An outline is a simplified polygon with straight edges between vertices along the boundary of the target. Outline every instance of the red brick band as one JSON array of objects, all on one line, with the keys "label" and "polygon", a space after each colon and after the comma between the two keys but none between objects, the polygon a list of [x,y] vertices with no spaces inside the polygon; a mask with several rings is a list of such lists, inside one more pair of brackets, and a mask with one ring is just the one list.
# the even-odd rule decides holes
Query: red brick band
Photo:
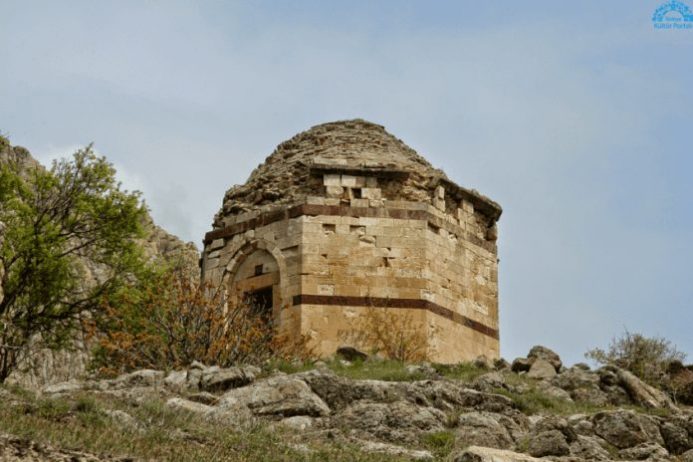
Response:
[{"label": "red brick band", "polygon": [[423,309],[443,317],[463,326],[467,327],[480,333],[495,339],[499,339],[499,331],[444,307],[423,299],[384,298],[374,297],[340,296],[311,295],[302,294],[293,297],[293,306],[305,304],[312,305],[347,306],[357,306],[410,309]]},{"label": "red brick band", "polygon": [[378,207],[355,207],[339,205],[328,205],[302,204],[282,210],[261,214],[257,217],[216,230],[206,233],[204,241],[205,245],[216,239],[227,238],[263,226],[279,221],[305,216],[328,216],[382,218],[419,220],[426,221],[435,227],[445,229],[451,233],[463,236],[465,240],[494,253],[496,252],[496,246],[494,242],[486,241],[466,232],[457,226],[425,210],[415,210]]}]

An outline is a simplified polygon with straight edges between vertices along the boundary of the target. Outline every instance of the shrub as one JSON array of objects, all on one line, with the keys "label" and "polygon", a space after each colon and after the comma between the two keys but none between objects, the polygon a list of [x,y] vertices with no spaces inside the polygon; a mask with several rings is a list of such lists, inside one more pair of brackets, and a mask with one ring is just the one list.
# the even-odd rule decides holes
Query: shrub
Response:
[{"label": "shrub", "polygon": [[660,337],[646,337],[638,333],[632,333],[626,330],[622,336],[613,339],[607,350],[596,348],[587,352],[584,356],[601,364],[612,364],[630,371],[643,380],[653,385],[662,386],[666,379],[666,372],[670,363],[674,361],[683,361],[686,355],[665,339]]},{"label": "shrub", "polygon": [[259,364],[271,358],[291,359],[310,355],[301,339],[294,341],[277,333],[269,319],[258,315],[252,303],[227,304],[223,290],[194,280],[183,272],[176,269],[166,269],[145,279],[143,287],[123,292],[118,299],[112,300],[104,308],[107,314],[106,323],[96,327],[102,332],[96,353],[94,365],[105,373],[116,373],[137,368],[171,369],[186,367],[194,361],[226,367],[235,364]]},{"label": "shrub", "polygon": [[383,354],[386,358],[402,362],[419,362],[427,359],[428,333],[424,324],[418,321],[412,313],[398,309],[394,310],[383,307],[369,306],[362,315],[356,318],[354,329],[342,335],[345,341],[353,342],[371,349],[373,354]]}]

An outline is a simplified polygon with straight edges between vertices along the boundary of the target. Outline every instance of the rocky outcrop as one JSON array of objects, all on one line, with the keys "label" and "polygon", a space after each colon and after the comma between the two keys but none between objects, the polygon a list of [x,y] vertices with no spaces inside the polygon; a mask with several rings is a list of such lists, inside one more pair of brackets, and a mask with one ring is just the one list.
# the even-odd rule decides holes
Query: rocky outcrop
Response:
[{"label": "rocky outcrop", "polygon": [[[371,452],[398,455],[419,460],[428,460],[434,457],[421,443],[429,435],[448,434],[457,448],[468,447],[450,456],[457,461],[526,461],[543,460],[572,462],[626,460],[672,461],[686,459],[693,449],[693,412],[671,406],[666,401],[649,403],[658,406],[658,415],[648,414],[648,404],[626,390],[643,385],[615,367],[593,372],[582,366],[559,369],[552,378],[530,378],[526,372],[521,380],[510,370],[488,372],[471,382],[443,378],[397,382],[374,380],[354,380],[338,375],[323,365],[317,369],[288,375],[277,371],[265,371],[249,366],[223,369],[195,363],[189,370],[168,372],[142,370],[110,380],[65,383],[44,388],[44,395],[51,396],[90,392],[116,396],[140,403],[146,396],[164,400],[169,409],[195,414],[211,422],[238,430],[263,422],[302,432],[309,429],[313,435],[330,435],[329,439],[349,442]],[[521,411],[525,395],[533,396],[547,389],[551,399],[566,403],[566,409],[580,405],[581,394],[572,393],[582,389],[585,395],[601,392],[607,399],[606,408],[595,413],[590,400],[582,402],[588,412],[553,416],[546,410],[529,416]],[[607,387],[620,388],[629,401],[629,409],[617,408],[607,400],[615,393]],[[138,423],[119,414],[111,418],[118,424],[138,428]],[[511,398],[495,391],[511,394]]]}]

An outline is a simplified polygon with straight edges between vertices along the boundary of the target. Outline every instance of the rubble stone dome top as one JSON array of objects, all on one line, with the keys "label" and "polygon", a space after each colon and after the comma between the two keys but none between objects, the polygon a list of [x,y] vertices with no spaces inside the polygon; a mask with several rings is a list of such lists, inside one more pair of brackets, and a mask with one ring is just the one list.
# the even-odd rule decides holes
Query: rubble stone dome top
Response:
[{"label": "rubble stone dome top", "polygon": [[271,164],[278,161],[309,160],[317,164],[323,163],[359,167],[388,167],[396,169],[416,169],[433,170],[431,164],[400,140],[386,131],[383,126],[360,119],[354,119],[320,124],[300,133],[280,144],[274,152],[266,161]]},{"label": "rubble stone dome top", "polygon": [[[399,200],[430,202],[432,189],[443,181],[462,190],[447,179],[445,173],[433,167],[429,162],[399,139],[387,132],[383,126],[360,119],[353,119],[320,124],[296,135],[278,145],[272,154],[252,172],[245,184],[232,186],[224,196],[222,208],[215,217],[214,228],[224,227],[223,217],[290,204],[322,190],[322,178],[318,182],[314,172],[319,170],[344,169],[346,174],[352,171],[371,172],[387,172],[401,174],[401,182],[396,192]],[[469,194],[476,196],[483,202],[493,202],[473,191],[464,190]]]}]

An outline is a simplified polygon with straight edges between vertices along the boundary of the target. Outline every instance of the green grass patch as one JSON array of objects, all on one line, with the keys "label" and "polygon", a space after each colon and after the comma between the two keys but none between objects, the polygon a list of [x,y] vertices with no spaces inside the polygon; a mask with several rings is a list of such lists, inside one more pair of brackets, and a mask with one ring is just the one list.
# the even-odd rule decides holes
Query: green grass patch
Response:
[{"label": "green grass patch", "polygon": [[447,430],[449,431],[442,431],[426,434],[421,437],[421,441],[425,448],[431,452],[435,456],[437,460],[446,460],[456,447],[456,438],[454,432]]}]

